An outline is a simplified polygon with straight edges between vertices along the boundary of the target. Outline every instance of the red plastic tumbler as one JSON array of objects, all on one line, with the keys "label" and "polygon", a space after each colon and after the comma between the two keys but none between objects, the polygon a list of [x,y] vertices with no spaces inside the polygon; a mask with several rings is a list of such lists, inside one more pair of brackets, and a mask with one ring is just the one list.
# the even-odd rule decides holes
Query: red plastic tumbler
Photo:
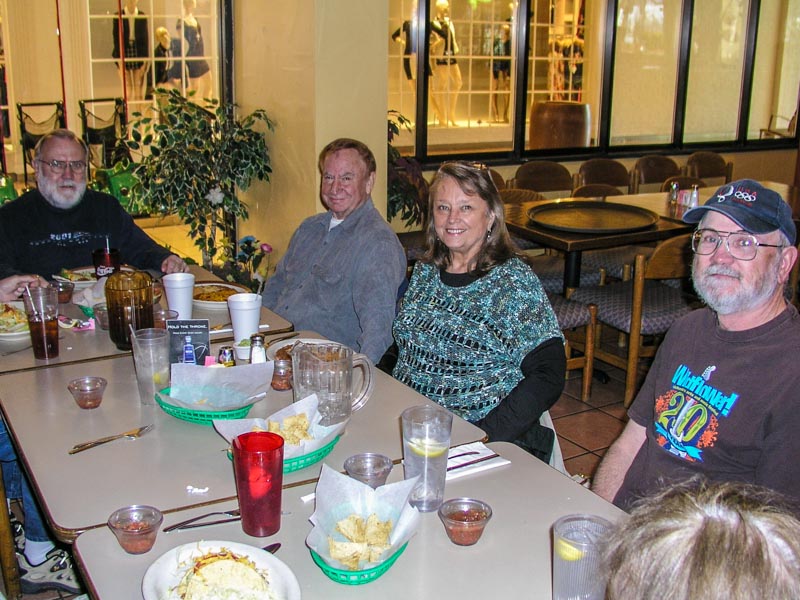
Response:
[{"label": "red plastic tumbler", "polygon": [[92,251],[92,257],[97,279],[108,276],[115,272],[120,270],[120,254],[118,250],[113,248],[100,248]]},{"label": "red plastic tumbler", "polygon": [[280,528],[283,468],[284,439],[277,434],[266,432],[249,432],[234,438],[232,446],[233,452],[233,463],[243,532],[256,537],[265,537],[277,533]]}]

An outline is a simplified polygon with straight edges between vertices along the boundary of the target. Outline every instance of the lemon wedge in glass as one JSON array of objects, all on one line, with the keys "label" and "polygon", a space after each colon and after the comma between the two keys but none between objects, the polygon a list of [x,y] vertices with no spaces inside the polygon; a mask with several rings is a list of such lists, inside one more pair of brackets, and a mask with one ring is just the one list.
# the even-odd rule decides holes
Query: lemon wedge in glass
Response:
[{"label": "lemon wedge in glass", "polygon": [[409,446],[414,453],[421,456],[429,458],[436,458],[447,452],[448,448],[447,446],[426,438],[415,438],[410,440],[409,441]]},{"label": "lemon wedge in glass", "polygon": [[562,559],[568,561],[576,561],[584,557],[584,551],[574,546],[562,538],[557,538],[554,545],[557,555]]}]

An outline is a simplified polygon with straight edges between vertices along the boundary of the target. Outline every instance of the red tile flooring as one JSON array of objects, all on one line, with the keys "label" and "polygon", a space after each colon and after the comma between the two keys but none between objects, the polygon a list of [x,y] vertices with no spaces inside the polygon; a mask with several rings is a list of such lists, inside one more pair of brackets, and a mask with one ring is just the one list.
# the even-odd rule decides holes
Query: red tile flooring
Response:
[{"label": "red tile flooring", "polygon": [[597,360],[596,367],[606,372],[610,379],[608,383],[602,383],[594,378],[590,399],[585,403],[580,400],[581,375],[579,371],[571,372],[561,397],[550,411],[558,437],[567,470],[572,475],[579,474],[593,476],[598,464],[607,449],[620,434],[627,420],[626,413],[622,400],[624,389],[624,372]]}]

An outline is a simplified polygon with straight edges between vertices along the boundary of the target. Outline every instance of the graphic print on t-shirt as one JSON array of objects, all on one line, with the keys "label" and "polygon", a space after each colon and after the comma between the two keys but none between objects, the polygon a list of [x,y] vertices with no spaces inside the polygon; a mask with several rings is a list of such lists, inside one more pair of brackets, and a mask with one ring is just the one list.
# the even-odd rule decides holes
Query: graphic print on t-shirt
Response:
[{"label": "graphic print on t-shirt", "polygon": [[666,451],[689,462],[703,462],[703,449],[714,446],[717,440],[720,419],[728,417],[738,398],[738,394],[734,392],[724,392],[714,387],[709,382],[716,367],[708,366],[701,375],[695,375],[686,365],[679,365],[672,378],[672,388],[655,400],[655,421],[656,441]]}]

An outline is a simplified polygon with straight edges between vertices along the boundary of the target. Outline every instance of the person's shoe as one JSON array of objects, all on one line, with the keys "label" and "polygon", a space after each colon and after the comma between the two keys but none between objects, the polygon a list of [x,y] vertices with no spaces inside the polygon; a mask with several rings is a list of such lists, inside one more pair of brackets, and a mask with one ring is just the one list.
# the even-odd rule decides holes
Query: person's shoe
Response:
[{"label": "person's shoe", "polygon": [[81,593],[82,589],[74,571],[70,554],[59,548],[53,548],[46,556],[45,562],[36,566],[30,564],[23,553],[18,553],[17,557],[21,574],[20,581],[22,592],[26,594],[36,594],[45,590],[56,589],[75,594]]},{"label": "person's shoe", "polygon": [[19,521],[14,513],[11,511],[9,515],[12,532],[14,539],[15,548],[18,553],[22,553],[25,546],[25,533],[23,524]]}]

